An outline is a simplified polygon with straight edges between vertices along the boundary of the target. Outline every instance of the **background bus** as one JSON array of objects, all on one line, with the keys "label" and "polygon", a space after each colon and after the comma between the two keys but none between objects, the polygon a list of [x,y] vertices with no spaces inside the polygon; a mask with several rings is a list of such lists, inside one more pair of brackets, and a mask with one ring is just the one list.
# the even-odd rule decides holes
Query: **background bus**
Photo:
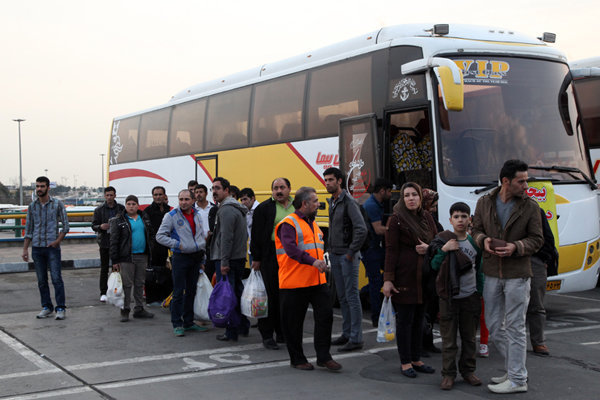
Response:
[{"label": "background bus", "polygon": [[[557,205],[557,229],[560,240],[560,275],[551,279],[550,289],[565,291],[584,290],[595,285],[598,272],[598,244],[600,225],[582,222],[599,220],[598,197],[583,177],[592,171],[585,143],[577,126],[578,110],[572,93],[571,76],[564,55],[538,38],[487,27],[421,24],[388,27],[323,49],[185,89],[174,96],[168,104],[113,119],[108,179],[121,197],[134,192],[144,204],[151,202],[150,191],[154,185],[164,185],[172,202],[191,177],[208,185],[216,175],[227,177],[234,185],[253,188],[261,201],[270,194],[270,182],[281,175],[290,179],[293,190],[305,185],[316,187],[324,203],[326,194],[321,173],[329,166],[338,166],[348,174],[348,187],[356,199],[365,200],[369,184],[379,176],[390,177],[397,187],[409,180],[439,191],[440,222],[447,226],[447,210],[454,201],[466,201],[473,209],[482,189],[496,182],[499,170],[505,159],[518,158],[543,168],[530,175],[552,183]],[[320,225],[327,229],[326,209],[318,215]]]}]

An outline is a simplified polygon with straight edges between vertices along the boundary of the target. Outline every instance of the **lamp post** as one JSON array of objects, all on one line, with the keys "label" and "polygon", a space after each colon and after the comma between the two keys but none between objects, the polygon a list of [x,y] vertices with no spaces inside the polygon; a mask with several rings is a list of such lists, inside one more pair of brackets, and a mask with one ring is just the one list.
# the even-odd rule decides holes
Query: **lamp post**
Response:
[{"label": "lamp post", "polygon": [[22,175],[22,162],[21,141],[21,122],[25,122],[25,119],[14,119],[12,120],[18,123],[19,145],[19,185],[20,199],[20,203],[19,205],[23,206],[23,196]]},{"label": "lamp post", "polygon": [[101,156],[102,164],[102,169],[101,182],[101,186],[104,187],[104,158],[105,154],[104,153],[100,153],[102,154],[98,154]]}]

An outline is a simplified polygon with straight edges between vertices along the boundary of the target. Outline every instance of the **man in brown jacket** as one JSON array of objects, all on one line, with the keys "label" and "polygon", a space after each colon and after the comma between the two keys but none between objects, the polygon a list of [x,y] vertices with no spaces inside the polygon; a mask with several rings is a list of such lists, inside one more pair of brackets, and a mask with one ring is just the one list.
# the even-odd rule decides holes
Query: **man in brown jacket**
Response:
[{"label": "man in brown jacket", "polygon": [[530,257],[540,249],[544,241],[539,208],[536,202],[526,196],[528,173],[528,165],[521,160],[509,160],[504,163],[500,173],[501,186],[478,200],[473,223],[473,237],[484,250],[482,265],[485,276],[484,295],[486,323],[496,347],[505,358],[506,374],[492,379],[493,384],[488,385],[489,390],[496,393],[511,393],[527,391],[526,351],[527,347],[525,318],[529,300],[531,269]]}]

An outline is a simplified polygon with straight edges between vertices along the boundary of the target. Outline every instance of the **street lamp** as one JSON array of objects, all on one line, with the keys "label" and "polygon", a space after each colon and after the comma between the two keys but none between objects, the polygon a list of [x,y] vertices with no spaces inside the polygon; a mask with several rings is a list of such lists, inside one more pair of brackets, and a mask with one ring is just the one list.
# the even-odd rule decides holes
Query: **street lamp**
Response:
[{"label": "street lamp", "polygon": [[25,122],[25,119],[14,119],[12,120],[18,123],[19,143],[19,174],[20,172],[19,179],[20,203],[21,207],[23,204],[23,196],[22,175],[22,162],[21,141],[21,122]]},{"label": "street lamp", "polygon": [[105,154],[103,153],[102,153],[98,155],[100,155],[102,160],[102,169],[101,182],[101,186],[104,187],[104,158]]}]

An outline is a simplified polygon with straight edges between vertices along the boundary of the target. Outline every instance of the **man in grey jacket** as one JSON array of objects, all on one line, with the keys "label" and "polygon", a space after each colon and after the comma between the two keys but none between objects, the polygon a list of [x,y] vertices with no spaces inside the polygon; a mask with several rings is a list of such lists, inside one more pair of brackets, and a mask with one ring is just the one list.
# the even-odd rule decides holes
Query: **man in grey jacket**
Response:
[{"label": "man in grey jacket", "polygon": [[241,314],[239,302],[243,291],[242,277],[246,260],[248,235],[246,218],[247,208],[235,200],[230,194],[230,184],[228,180],[222,177],[218,177],[213,180],[212,190],[215,201],[219,203],[210,249],[211,259],[215,261],[217,280],[221,280],[223,276],[227,276],[228,282],[232,285],[238,301],[237,311],[241,316],[240,326],[228,326],[225,333],[216,337],[219,341],[238,341],[238,333],[247,336],[250,324],[247,318]]},{"label": "man in grey jacket", "polygon": [[332,345],[343,345],[337,351],[351,351],[363,348],[362,333],[362,310],[358,287],[358,275],[360,259],[360,250],[367,236],[367,228],[359,206],[347,191],[343,189],[343,173],[337,168],[332,167],[325,170],[323,174],[327,190],[332,196],[329,200],[329,221],[328,250],[338,298],[341,308],[343,320],[343,331],[340,337],[332,341]]},{"label": "man in grey jacket", "polygon": [[172,262],[173,296],[171,303],[171,319],[175,336],[184,336],[186,331],[206,331],[207,328],[194,324],[193,320],[194,316],[193,307],[199,273],[204,269],[205,239],[206,234],[203,230],[201,216],[193,206],[194,202],[188,189],[184,189],[178,193],[179,207],[175,208],[165,215],[156,235],[157,242],[168,247],[173,251]]}]

